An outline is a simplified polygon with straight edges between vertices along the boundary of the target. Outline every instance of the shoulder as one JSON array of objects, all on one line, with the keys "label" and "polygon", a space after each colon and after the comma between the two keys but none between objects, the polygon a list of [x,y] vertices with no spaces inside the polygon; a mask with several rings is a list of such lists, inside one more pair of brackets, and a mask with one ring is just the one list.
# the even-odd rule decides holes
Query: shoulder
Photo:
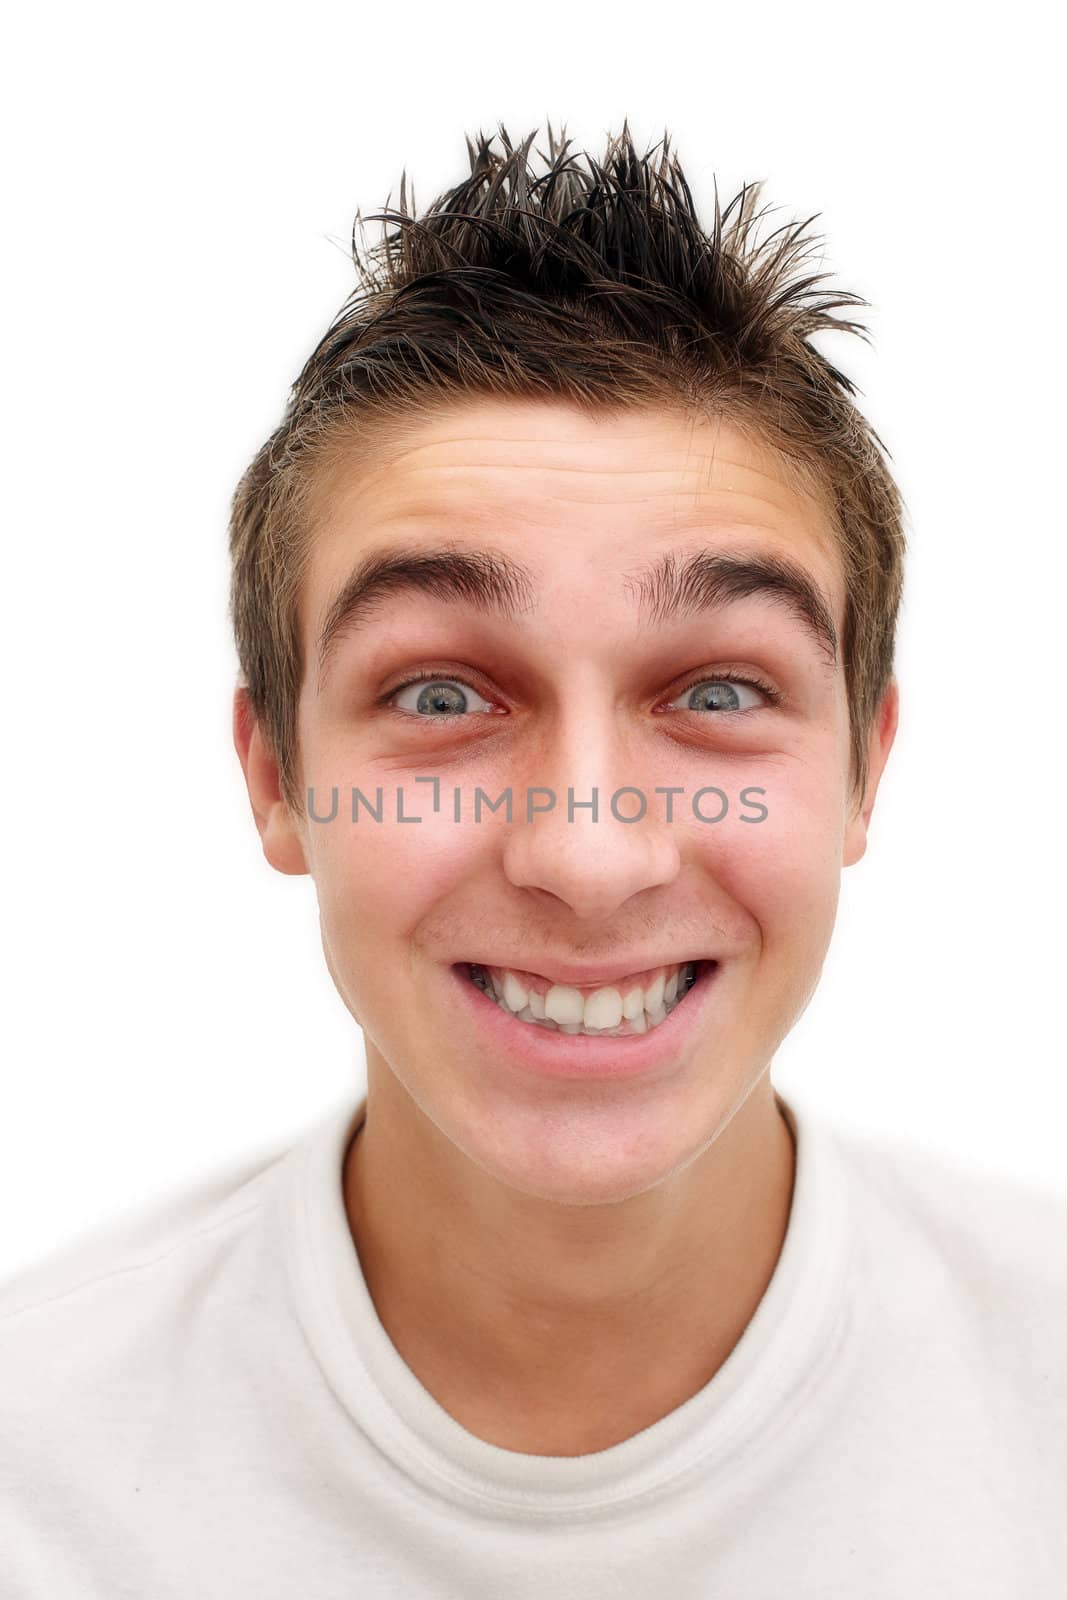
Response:
[{"label": "shoulder", "polygon": [[980,1273],[993,1264],[1015,1268],[1024,1276],[1052,1288],[1067,1283],[1067,1193],[993,1174],[914,1144],[836,1131],[835,1136],[854,1195],[861,1196],[869,1209],[893,1215],[900,1225],[924,1236],[935,1249],[951,1250],[954,1260]]},{"label": "shoulder", "polygon": [[888,1302],[895,1297],[913,1311],[942,1316],[955,1312],[961,1327],[970,1327],[984,1343],[1055,1368],[1067,1399],[1067,1365],[1061,1357],[1062,1329],[1067,1306],[1067,1194],[986,1172],[914,1145],[836,1131],[834,1135],[845,1175],[851,1213],[866,1267],[865,1280]]},{"label": "shoulder", "polygon": [[38,1384],[47,1389],[80,1373],[90,1376],[110,1362],[113,1366],[148,1325],[161,1324],[218,1266],[221,1258],[236,1251],[250,1234],[292,1146],[288,1145],[244,1157],[193,1184],[182,1187],[68,1240],[63,1246],[0,1284],[0,1414],[16,1409]]},{"label": "shoulder", "polygon": [[33,1572],[26,1593],[57,1587],[67,1544],[88,1564],[107,1566],[115,1539],[135,1550],[148,1524],[150,1495],[182,1494],[183,1483],[210,1469],[211,1443],[227,1425],[227,1405],[240,1403],[250,1369],[270,1351],[286,1272],[280,1241],[292,1158],[303,1140],[240,1160],[87,1233],[0,1285],[0,1499],[5,1503],[11,1538],[0,1553],[0,1582]]}]

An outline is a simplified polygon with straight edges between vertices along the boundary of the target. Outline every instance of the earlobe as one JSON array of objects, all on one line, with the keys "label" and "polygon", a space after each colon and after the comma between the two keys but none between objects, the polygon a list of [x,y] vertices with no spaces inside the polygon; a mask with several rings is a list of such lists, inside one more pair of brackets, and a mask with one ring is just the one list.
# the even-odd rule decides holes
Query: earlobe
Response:
[{"label": "earlobe", "polygon": [[278,871],[288,875],[300,875],[309,873],[302,842],[281,792],[278,764],[250,705],[246,686],[239,684],[234,693],[232,728],[234,745],[240,760],[253,813],[266,859]]},{"label": "earlobe", "polygon": [[861,804],[849,818],[845,829],[842,865],[846,867],[854,864],[862,858],[866,850],[868,829],[879,785],[897,730],[899,714],[899,691],[895,677],[890,680],[873,723],[868,743],[868,777]]}]

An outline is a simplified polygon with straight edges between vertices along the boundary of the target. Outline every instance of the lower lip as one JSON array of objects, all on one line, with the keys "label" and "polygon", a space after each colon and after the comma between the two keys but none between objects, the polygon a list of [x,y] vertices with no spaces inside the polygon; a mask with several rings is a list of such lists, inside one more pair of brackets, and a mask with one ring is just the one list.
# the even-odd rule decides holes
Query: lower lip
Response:
[{"label": "lower lip", "polygon": [[719,964],[705,963],[694,985],[662,1022],[644,1033],[620,1037],[565,1034],[517,1019],[477,987],[470,978],[467,962],[451,966],[453,977],[476,1025],[483,1031],[492,1050],[507,1063],[525,1072],[549,1078],[619,1080],[666,1073],[679,1066],[682,1052],[700,1022],[711,990],[716,986],[721,969]]}]

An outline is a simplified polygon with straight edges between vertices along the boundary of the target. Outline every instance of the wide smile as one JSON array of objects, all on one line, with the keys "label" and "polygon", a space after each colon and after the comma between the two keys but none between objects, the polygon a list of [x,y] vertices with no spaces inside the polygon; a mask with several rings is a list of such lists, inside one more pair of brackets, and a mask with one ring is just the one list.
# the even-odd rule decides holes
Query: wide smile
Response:
[{"label": "wide smile", "polygon": [[520,1021],[568,1035],[625,1037],[642,1034],[662,1024],[697,981],[700,962],[692,961],[657,969],[653,974],[639,974],[621,983],[581,989],[529,974],[471,963],[468,968],[472,982]]},{"label": "wide smile", "polygon": [[467,1009],[500,1060],[519,1069],[560,1077],[613,1078],[640,1075],[659,1069],[668,1071],[678,1064],[682,1047],[696,1028],[708,996],[720,977],[719,961],[700,959],[654,970],[636,981],[594,989],[579,989],[526,974],[466,961],[455,963],[451,969]]}]

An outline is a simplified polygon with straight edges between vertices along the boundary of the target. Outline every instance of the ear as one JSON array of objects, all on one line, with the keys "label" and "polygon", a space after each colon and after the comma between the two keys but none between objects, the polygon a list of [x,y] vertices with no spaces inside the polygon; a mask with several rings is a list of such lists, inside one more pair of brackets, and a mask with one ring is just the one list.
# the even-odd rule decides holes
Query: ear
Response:
[{"label": "ear", "polygon": [[267,860],[279,872],[292,875],[308,874],[302,842],[281,791],[278,765],[250,705],[246,686],[239,684],[234,695],[232,727],[234,744],[242,767],[253,813]]},{"label": "ear", "polygon": [[896,735],[899,710],[899,691],[895,677],[890,680],[873,723],[868,743],[868,776],[865,791],[860,806],[849,818],[845,832],[842,864],[847,867],[860,860],[866,851],[868,828],[880,780]]}]

